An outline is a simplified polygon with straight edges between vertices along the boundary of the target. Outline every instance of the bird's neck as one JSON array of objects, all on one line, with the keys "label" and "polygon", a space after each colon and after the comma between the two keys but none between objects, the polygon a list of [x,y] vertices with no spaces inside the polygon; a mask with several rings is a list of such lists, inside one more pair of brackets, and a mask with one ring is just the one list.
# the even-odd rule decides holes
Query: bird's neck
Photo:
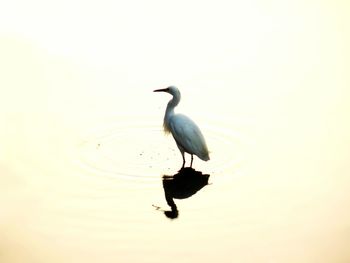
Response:
[{"label": "bird's neck", "polygon": [[170,118],[174,115],[174,109],[178,104],[180,100],[180,95],[178,96],[173,96],[173,98],[168,102],[164,118],[164,124],[163,124],[165,132],[170,132],[169,126],[169,122]]},{"label": "bird's neck", "polygon": [[180,95],[176,96],[172,96],[174,97],[168,102],[165,114],[165,119],[169,119],[173,114],[174,116],[174,109],[179,103],[180,99]]}]

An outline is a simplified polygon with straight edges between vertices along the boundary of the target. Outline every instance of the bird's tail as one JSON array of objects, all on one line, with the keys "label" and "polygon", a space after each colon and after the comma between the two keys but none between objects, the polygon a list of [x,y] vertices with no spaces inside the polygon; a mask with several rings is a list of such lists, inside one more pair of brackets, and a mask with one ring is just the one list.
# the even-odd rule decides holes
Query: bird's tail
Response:
[{"label": "bird's tail", "polygon": [[210,160],[209,154],[207,153],[204,154],[200,156],[197,156],[204,161],[206,161]]}]

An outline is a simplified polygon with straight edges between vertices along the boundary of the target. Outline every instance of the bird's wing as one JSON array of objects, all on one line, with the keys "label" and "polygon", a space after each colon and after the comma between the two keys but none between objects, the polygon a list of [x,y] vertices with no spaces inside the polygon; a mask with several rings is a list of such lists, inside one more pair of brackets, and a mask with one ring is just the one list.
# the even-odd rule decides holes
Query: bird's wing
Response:
[{"label": "bird's wing", "polygon": [[192,120],[186,116],[181,114],[176,114],[170,119],[170,123],[169,127],[174,138],[179,145],[188,153],[197,155],[200,159],[207,160],[209,159],[207,146],[204,138],[200,130],[196,124]]}]

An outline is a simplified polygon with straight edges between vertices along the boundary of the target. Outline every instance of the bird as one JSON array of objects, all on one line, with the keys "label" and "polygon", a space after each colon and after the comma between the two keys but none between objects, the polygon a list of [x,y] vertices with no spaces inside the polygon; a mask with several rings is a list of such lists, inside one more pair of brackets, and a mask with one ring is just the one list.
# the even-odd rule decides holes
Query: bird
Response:
[{"label": "bird", "polygon": [[165,92],[171,94],[173,97],[168,103],[166,108],[163,125],[164,131],[167,134],[171,133],[182,156],[183,161],[182,168],[186,167],[185,166],[185,153],[191,154],[191,161],[190,166],[192,169],[193,159],[193,155],[195,155],[199,158],[204,161],[210,160],[208,148],[204,137],[201,131],[195,122],[185,115],[181,114],[176,114],[173,109],[178,105],[181,99],[181,94],[178,88],[174,86],[170,86],[163,89],[157,89],[153,92]]}]

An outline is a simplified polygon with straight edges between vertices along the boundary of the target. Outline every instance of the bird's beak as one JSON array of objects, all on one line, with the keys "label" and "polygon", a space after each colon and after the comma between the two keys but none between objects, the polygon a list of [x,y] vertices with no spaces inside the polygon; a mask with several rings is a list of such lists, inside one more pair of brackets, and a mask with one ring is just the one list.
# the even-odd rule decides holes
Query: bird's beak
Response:
[{"label": "bird's beak", "polygon": [[157,89],[152,92],[165,92],[168,90],[166,89]]}]

